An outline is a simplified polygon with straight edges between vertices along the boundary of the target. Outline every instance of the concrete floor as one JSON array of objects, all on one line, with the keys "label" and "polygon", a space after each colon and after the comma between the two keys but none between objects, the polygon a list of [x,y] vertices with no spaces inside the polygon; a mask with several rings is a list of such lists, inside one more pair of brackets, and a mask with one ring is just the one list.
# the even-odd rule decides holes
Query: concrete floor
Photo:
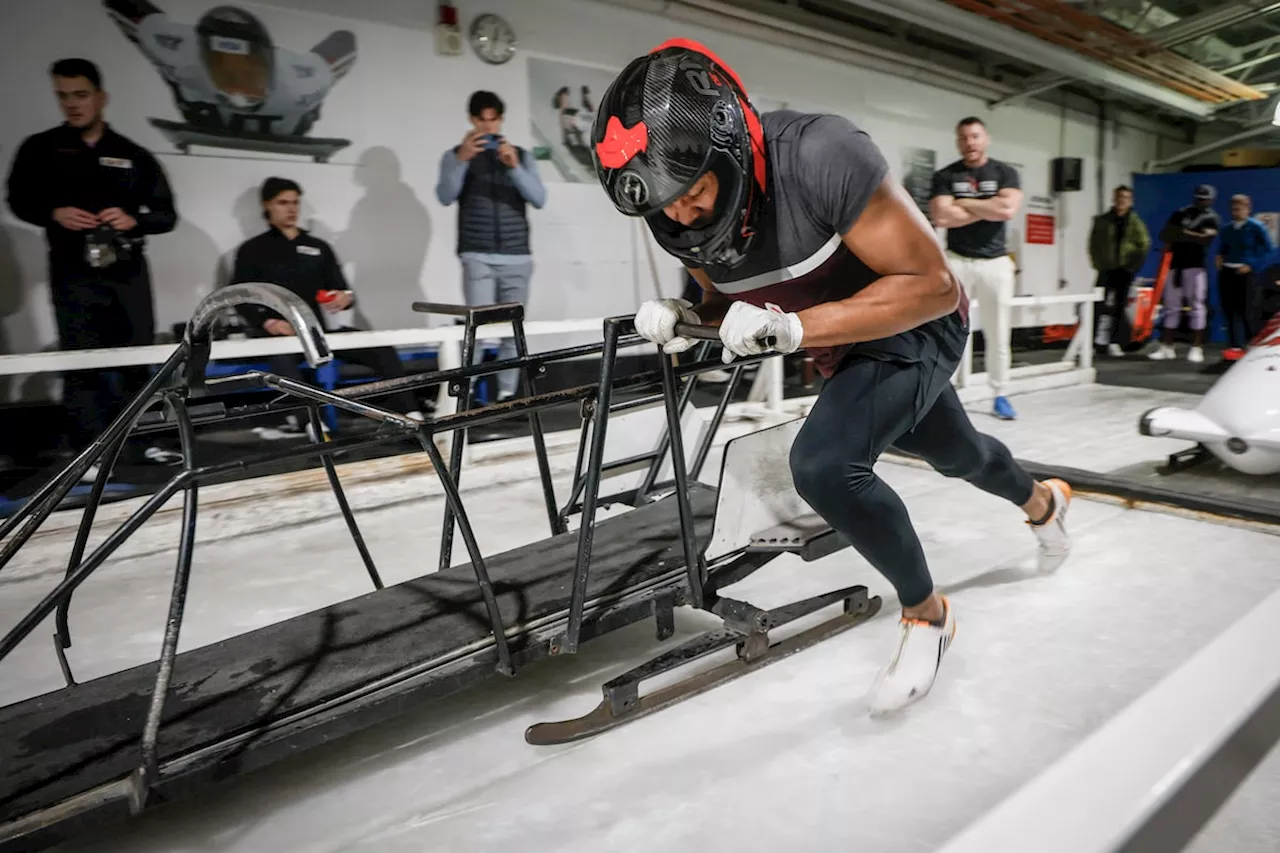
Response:
[{"label": "concrete floor", "polygon": [[[931,851],[1069,750],[1280,584],[1276,534],[1077,499],[1071,510],[1074,555],[1059,572],[1045,577],[1034,572],[1034,543],[1017,510],[969,486],[918,468],[884,461],[878,470],[907,503],[940,587],[952,596],[960,629],[931,696],[894,720],[870,720],[862,698],[894,642],[896,609],[891,590],[861,558],[847,550],[810,565],[785,557],[729,593],[767,607],[848,584],[863,583],[886,599],[878,618],[792,658],[603,736],[566,747],[531,748],[521,738],[527,724],[586,713],[598,701],[600,683],[717,622],[704,613],[680,612],[676,637],[659,644],[646,623],[593,642],[575,657],[542,662],[506,684],[495,682],[156,812],[127,827],[63,847],[68,851],[219,851],[513,851],[684,850]],[[326,494],[308,493],[213,509],[197,557],[182,648],[202,645],[365,592],[369,582]],[[974,415],[978,428],[1004,439],[1019,457],[1104,472],[1159,458],[1183,444],[1136,434],[1137,417],[1154,404],[1188,404],[1186,395],[1094,386],[1019,396],[1016,423]],[[153,659],[159,647],[176,545],[171,521],[159,520],[151,536],[110,562],[81,589],[73,609],[71,662],[82,679]],[[441,501],[430,475],[354,485],[350,495],[385,580],[390,584],[429,571],[436,561]],[[543,537],[545,515],[530,461],[480,467],[464,484],[482,547],[488,554]],[[1280,847],[1280,764],[1272,759],[1255,774],[1191,847],[1199,853],[1272,851]],[[48,588],[71,541],[66,530],[36,540],[0,578],[0,624],[12,625]],[[51,649],[49,624],[0,664],[0,704],[54,689],[61,683]],[[557,457],[557,486],[564,494],[572,457]]]}]

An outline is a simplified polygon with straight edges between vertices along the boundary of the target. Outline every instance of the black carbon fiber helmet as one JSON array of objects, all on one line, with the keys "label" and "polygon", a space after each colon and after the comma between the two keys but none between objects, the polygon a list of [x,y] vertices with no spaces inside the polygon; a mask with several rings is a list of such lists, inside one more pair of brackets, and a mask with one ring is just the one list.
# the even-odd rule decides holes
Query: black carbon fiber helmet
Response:
[{"label": "black carbon fiber helmet", "polygon": [[[698,266],[712,264],[733,266],[742,261],[754,235],[754,222],[765,185],[766,167],[761,122],[736,74],[704,46],[686,39],[671,40],[630,63],[611,84],[599,105],[592,132],[592,153],[598,179],[617,209],[628,216],[643,216],[659,244],[670,254]],[[663,208],[677,201],[708,171],[714,171],[720,184],[711,221],[698,227],[687,227],[663,214]]]}]

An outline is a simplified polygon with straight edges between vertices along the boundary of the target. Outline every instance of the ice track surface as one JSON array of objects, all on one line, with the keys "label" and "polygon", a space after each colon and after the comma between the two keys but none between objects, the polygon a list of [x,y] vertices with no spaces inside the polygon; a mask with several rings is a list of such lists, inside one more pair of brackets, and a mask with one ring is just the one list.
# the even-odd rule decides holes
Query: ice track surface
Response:
[{"label": "ice track surface", "polygon": [[[577,657],[541,662],[509,682],[495,682],[153,813],[133,826],[58,850],[187,853],[394,851],[866,851],[931,851],[1068,751],[1280,584],[1279,538],[1270,533],[1077,499],[1069,516],[1076,550],[1058,574],[1034,573],[1034,541],[1016,509],[967,485],[919,468],[884,462],[877,471],[902,494],[922,537],[935,577],[956,606],[958,633],[932,695],[895,719],[869,720],[862,698],[895,639],[897,606],[890,589],[855,553],[847,550],[810,565],[785,557],[732,592],[763,607],[859,582],[886,598],[878,618],[782,662],[592,740],[561,747],[528,747],[522,732],[531,723],[583,714],[597,703],[602,682],[717,621],[707,614],[677,610],[677,636],[658,644],[649,621],[588,644]],[[369,583],[341,522],[330,519],[199,544],[181,648],[191,648],[363,592]],[[979,428],[1006,439],[1019,457],[1106,471],[1179,448],[1135,435],[1137,413],[1177,395],[1094,387],[1018,397],[1021,420],[1007,425],[974,412]],[[155,658],[174,564],[170,548],[116,559],[84,586],[73,604],[71,661],[82,679]],[[413,478],[388,489],[405,500],[362,511],[358,518],[388,584],[412,577],[435,566],[441,500],[413,498]],[[1262,765],[1190,848],[1198,853],[1273,851],[1280,848],[1280,817],[1270,805],[1280,793],[1280,762]],[[486,553],[545,536],[545,514],[536,480],[502,484],[476,476],[468,505]],[[0,667],[0,704],[61,685],[50,646],[51,624],[43,627]],[[12,624],[51,582],[38,574],[56,548],[46,543],[21,555],[0,595],[0,621]],[[350,490],[357,508],[385,502],[371,485]]]}]

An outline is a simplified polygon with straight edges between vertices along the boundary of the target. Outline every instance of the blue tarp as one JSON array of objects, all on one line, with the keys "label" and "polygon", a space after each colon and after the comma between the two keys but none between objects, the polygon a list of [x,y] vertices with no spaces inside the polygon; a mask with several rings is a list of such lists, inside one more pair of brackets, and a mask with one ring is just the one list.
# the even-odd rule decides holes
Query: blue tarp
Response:
[{"label": "blue tarp", "polygon": [[[1215,187],[1217,194],[1213,207],[1225,223],[1230,221],[1230,197],[1240,192],[1251,197],[1254,215],[1271,212],[1280,215],[1280,168],[1268,168],[1158,174],[1136,174],[1133,179],[1135,209],[1151,232],[1153,248],[1139,276],[1154,278],[1157,272],[1163,246],[1158,238],[1158,233],[1175,210],[1192,203],[1194,190],[1203,183]],[[1208,332],[1210,342],[1225,342],[1227,338],[1218,299],[1217,273],[1213,259],[1218,251],[1217,240],[1208,249],[1209,303],[1210,312]],[[1267,264],[1275,264],[1280,258],[1273,254]]]}]

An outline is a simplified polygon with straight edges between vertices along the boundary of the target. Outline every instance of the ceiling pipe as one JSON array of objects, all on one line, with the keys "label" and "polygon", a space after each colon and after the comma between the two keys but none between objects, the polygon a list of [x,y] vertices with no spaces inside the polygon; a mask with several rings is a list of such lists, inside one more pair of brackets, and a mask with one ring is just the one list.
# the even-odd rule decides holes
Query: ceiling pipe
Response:
[{"label": "ceiling pipe", "polygon": [[1049,70],[1125,93],[1201,121],[1209,120],[1214,112],[1211,104],[1205,103],[1132,75],[999,23],[962,10],[939,0],[843,0],[848,4],[866,9],[953,37],[963,39],[975,46],[1004,53],[1010,57],[1033,62]]},{"label": "ceiling pipe", "polygon": [[[774,45],[907,79],[912,79],[930,86],[984,99],[987,103],[1018,95],[1017,87],[938,67],[919,57],[910,56],[833,32],[716,0],[595,0],[602,4],[655,15],[728,33],[756,42]],[[1116,109],[1111,118],[1120,126],[1166,138],[1184,141],[1185,133],[1177,127],[1125,110]],[[1083,115],[1091,114],[1096,107],[1094,100],[1067,95],[1070,109]],[[1032,80],[1032,86],[1048,81]],[[762,89],[762,95],[777,95]]]},{"label": "ceiling pipe", "polygon": [[[659,15],[667,19],[709,28],[769,44],[914,80],[935,87],[988,100],[1003,98],[1015,93],[1014,87],[937,65],[928,61],[865,43],[830,32],[715,0],[599,0],[606,4]],[[762,95],[787,100],[781,93],[772,93],[759,86]]]},{"label": "ceiling pipe", "polygon": [[1269,121],[1241,132],[1198,147],[1187,150],[1168,158],[1147,161],[1144,165],[1144,172],[1150,172],[1155,169],[1178,165],[1201,156],[1230,146],[1237,143],[1260,136],[1280,131],[1270,118]]},{"label": "ceiling pipe", "polygon": [[1220,73],[1228,75],[1238,72],[1257,65],[1266,63],[1274,60],[1280,58],[1280,54],[1274,53],[1266,53],[1263,55],[1222,69]]},{"label": "ceiling pipe", "polygon": [[1160,47],[1170,48],[1209,35],[1222,29],[1280,10],[1280,3],[1267,0],[1248,0],[1241,2],[1211,8],[1184,18],[1175,23],[1142,34]]},{"label": "ceiling pipe", "polygon": [[1063,77],[1057,77],[1041,83],[1037,83],[1006,97],[995,101],[989,102],[988,106],[993,110],[1001,107],[1013,105],[1031,97],[1042,94],[1072,82],[1071,78]]}]

